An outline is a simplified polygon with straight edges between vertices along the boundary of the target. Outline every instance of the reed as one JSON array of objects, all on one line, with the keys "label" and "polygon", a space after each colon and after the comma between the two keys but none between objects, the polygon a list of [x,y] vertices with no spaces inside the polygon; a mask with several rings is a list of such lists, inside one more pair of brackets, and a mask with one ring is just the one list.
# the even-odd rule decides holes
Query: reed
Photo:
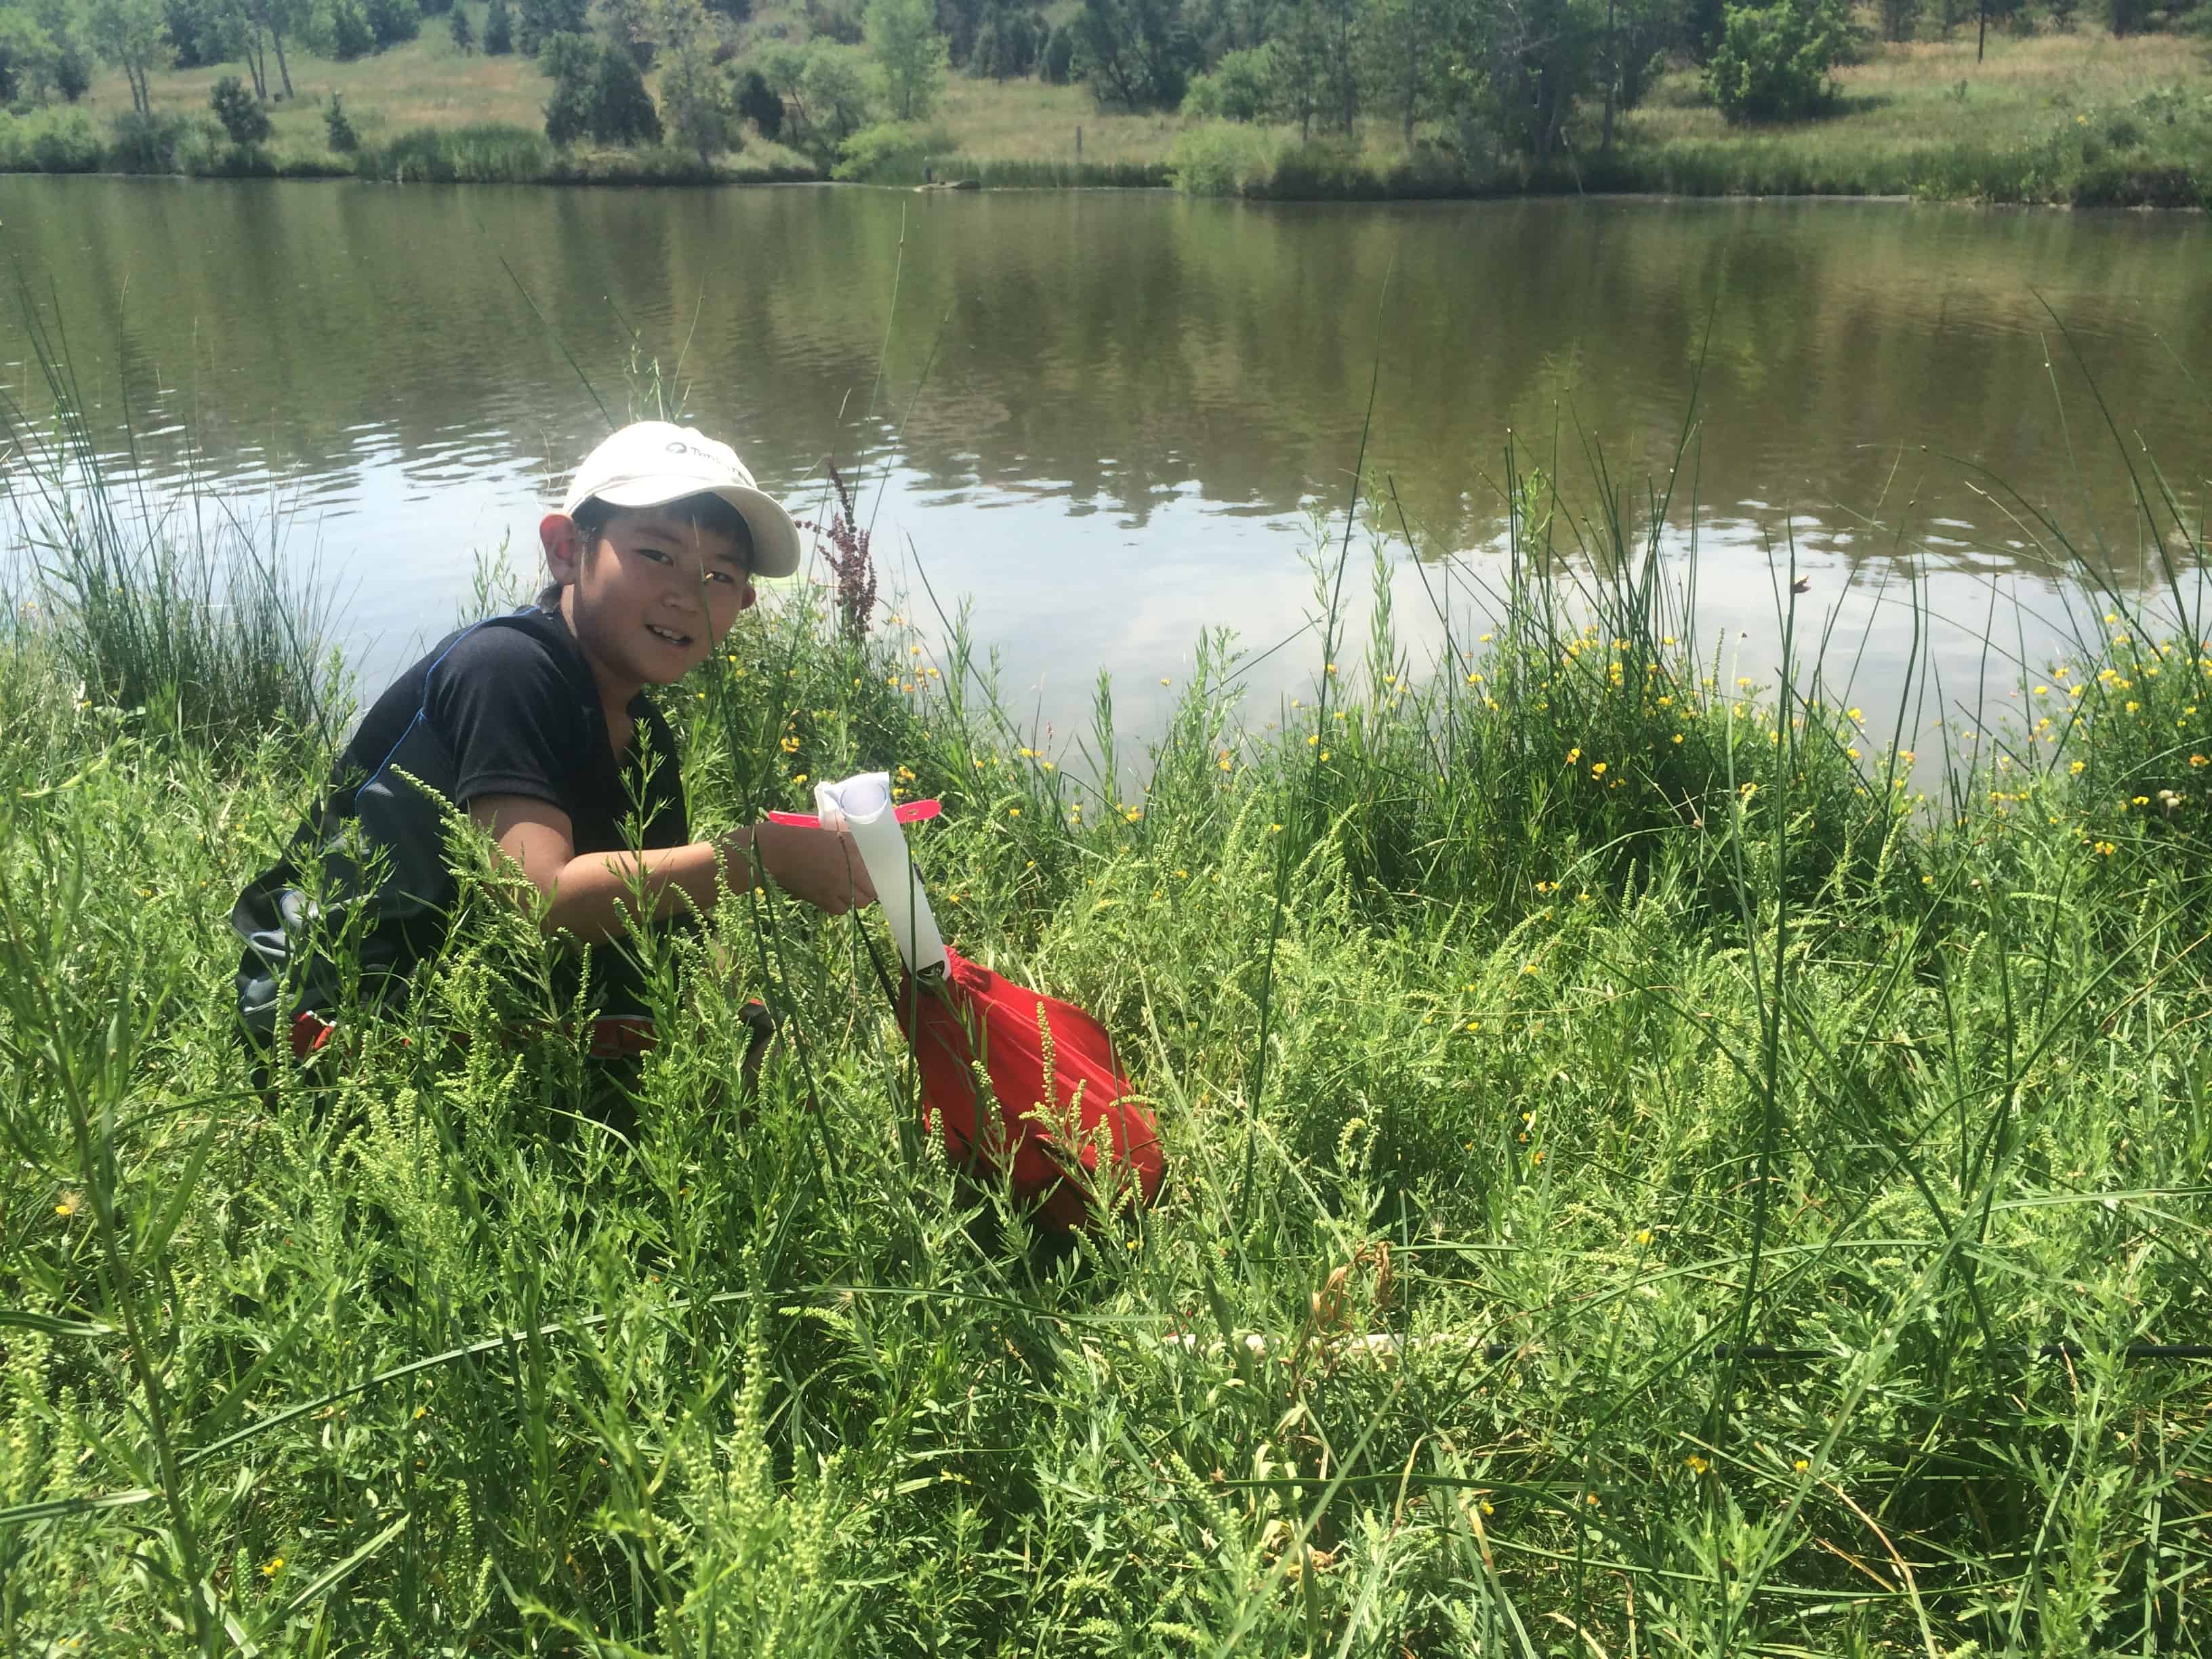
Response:
[{"label": "reed", "polygon": [[65,333],[27,292],[19,292],[19,310],[46,398],[36,410],[0,392],[0,433],[14,454],[7,511],[9,585],[56,659],[76,677],[80,702],[143,715],[153,731],[226,757],[256,748],[278,732],[330,744],[345,691],[342,665],[326,647],[330,600],[310,554],[286,547],[281,510],[191,488],[173,497],[145,486],[146,467],[127,426],[112,448],[92,428]]}]

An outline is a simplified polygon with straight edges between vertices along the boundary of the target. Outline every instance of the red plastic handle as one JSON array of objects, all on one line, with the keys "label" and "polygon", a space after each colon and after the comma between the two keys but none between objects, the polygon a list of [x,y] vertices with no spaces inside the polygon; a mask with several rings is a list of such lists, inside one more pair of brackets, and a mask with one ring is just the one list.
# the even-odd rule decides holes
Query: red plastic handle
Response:
[{"label": "red plastic handle", "polygon": [[[932,819],[939,816],[942,811],[941,800],[933,798],[897,804],[894,810],[895,821],[902,824]],[[820,827],[819,816],[772,810],[765,815],[768,820],[781,824],[802,827]]]}]

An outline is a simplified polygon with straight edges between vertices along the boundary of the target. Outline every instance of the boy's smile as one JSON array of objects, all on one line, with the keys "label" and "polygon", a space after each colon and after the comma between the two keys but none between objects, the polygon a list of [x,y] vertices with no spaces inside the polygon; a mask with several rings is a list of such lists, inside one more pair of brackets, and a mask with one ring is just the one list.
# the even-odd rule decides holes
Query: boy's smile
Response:
[{"label": "boy's smile", "polygon": [[647,684],[672,684],[700,663],[754,599],[746,545],[725,534],[647,508],[617,512],[588,547],[574,519],[550,514],[540,527],[550,574],[562,586],[562,611],[593,672],[611,716]]}]

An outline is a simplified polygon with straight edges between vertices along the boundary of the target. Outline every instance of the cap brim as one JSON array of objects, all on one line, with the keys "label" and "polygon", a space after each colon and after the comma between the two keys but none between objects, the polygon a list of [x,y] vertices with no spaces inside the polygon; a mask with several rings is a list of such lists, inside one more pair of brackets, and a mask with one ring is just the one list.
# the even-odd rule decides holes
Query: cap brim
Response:
[{"label": "cap brim", "polygon": [[752,574],[765,578],[781,578],[793,574],[801,564],[802,549],[798,530],[782,504],[763,491],[738,485],[703,485],[698,480],[644,480],[595,491],[596,498],[615,507],[628,508],[648,507],[698,495],[714,495],[727,501],[744,520],[753,539]]}]

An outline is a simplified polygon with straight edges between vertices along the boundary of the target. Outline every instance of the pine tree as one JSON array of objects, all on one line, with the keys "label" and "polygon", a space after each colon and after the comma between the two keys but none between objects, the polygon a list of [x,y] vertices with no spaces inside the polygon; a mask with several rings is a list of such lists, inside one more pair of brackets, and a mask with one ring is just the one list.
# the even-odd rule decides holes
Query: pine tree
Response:
[{"label": "pine tree", "polygon": [[449,25],[451,37],[454,46],[465,55],[472,52],[475,45],[474,34],[462,0],[453,0]]},{"label": "pine tree", "polygon": [[483,49],[486,55],[505,55],[513,52],[512,22],[507,0],[490,0],[483,38]]}]

